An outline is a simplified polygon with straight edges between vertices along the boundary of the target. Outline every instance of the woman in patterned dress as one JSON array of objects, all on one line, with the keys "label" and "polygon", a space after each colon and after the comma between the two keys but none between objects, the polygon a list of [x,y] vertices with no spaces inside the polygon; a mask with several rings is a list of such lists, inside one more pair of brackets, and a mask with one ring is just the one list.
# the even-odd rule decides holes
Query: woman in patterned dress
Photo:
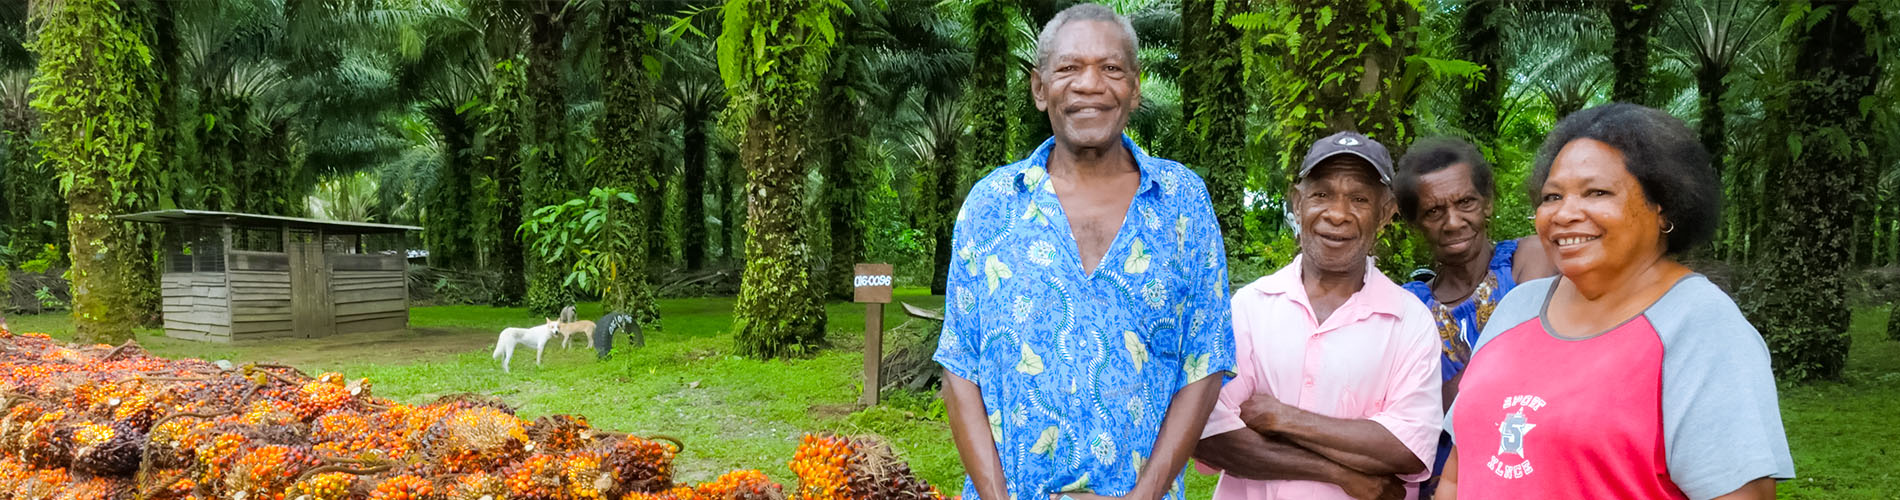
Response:
[{"label": "woman in patterned dress", "polygon": [[[1420,141],[1397,163],[1395,187],[1401,217],[1416,227],[1431,245],[1434,257],[1432,268],[1435,277],[1428,281],[1412,281],[1402,285],[1431,309],[1443,344],[1441,360],[1444,404],[1448,407],[1456,395],[1459,379],[1470,357],[1471,347],[1499,300],[1517,283],[1553,275],[1555,271],[1534,235],[1514,240],[1490,241],[1486,224],[1492,212],[1496,192],[1491,167],[1475,146],[1459,139],[1439,138]],[[1434,471],[1441,471],[1449,450],[1449,437],[1441,439]],[[1422,497],[1428,498],[1437,477],[1420,489]]]}]

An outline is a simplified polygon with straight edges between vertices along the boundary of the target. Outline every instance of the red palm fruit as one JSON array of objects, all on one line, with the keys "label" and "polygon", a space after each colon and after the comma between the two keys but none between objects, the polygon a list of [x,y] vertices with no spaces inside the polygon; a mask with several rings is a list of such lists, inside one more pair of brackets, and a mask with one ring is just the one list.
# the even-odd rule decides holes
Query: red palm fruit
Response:
[{"label": "red palm fruit", "polygon": [[412,475],[399,475],[385,480],[378,484],[370,495],[370,500],[431,500],[436,499],[434,484],[425,479]]}]

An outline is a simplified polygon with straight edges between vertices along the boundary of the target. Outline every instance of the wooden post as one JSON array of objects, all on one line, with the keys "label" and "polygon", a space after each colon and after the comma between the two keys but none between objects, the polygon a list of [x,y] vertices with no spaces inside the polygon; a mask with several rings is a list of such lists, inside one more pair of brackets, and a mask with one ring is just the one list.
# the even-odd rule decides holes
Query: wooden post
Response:
[{"label": "wooden post", "polygon": [[895,269],[889,264],[857,264],[854,269],[854,302],[865,303],[867,307],[865,319],[866,330],[864,352],[864,391],[858,403],[868,405],[879,404],[881,384],[882,326],[883,305],[892,301],[892,279]]},{"label": "wooden post", "polygon": [[866,303],[864,362],[864,391],[858,402],[865,405],[879,405],[881,382],[881,356],[883,304],[879,303]]}]

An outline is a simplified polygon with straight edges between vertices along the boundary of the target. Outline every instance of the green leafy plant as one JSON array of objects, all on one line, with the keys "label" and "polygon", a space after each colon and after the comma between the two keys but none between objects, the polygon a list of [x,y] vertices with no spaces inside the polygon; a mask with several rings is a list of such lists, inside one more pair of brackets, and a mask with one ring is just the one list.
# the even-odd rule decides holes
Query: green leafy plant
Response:
[{"label": "green leafy plant", "polygon": [[566,264],[567,268],[562,281],[562,285],[599,293],[609,298],[609,303],[622,292],[620,284],[631,273],[646,272],[640,269],[629,269],[625,265],[634,252],[644,252],[639,236],[644,229],[635,225],[635,218],[640,208],[634,193],[606,188],[593,188],[587,196],[536,209],[522,224],[520,233],[528,242],[530,250],[547,265],[556,266]]},{"label": "green leafy plant", "polygon": [[57,310],[67,308],[66,302],[53,293],[50,287],[42,286],[34,292],[34,297],[38,302],[41,310]]}]

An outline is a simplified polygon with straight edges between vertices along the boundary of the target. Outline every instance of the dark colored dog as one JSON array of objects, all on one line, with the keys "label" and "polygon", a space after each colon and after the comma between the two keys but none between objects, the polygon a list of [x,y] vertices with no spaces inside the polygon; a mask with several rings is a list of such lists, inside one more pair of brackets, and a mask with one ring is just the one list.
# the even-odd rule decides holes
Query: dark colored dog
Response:
[{"label": "dark colored dog", "polygon": [[640,325],[629,316],[618,312],[610,312],[596,322],[592,335],[592,344],[597,352],[597,358],[603,360],[610,358],[613,340],[615,333],[623,331],[627,334],[631,347],[644,347],[644,338]]}]

